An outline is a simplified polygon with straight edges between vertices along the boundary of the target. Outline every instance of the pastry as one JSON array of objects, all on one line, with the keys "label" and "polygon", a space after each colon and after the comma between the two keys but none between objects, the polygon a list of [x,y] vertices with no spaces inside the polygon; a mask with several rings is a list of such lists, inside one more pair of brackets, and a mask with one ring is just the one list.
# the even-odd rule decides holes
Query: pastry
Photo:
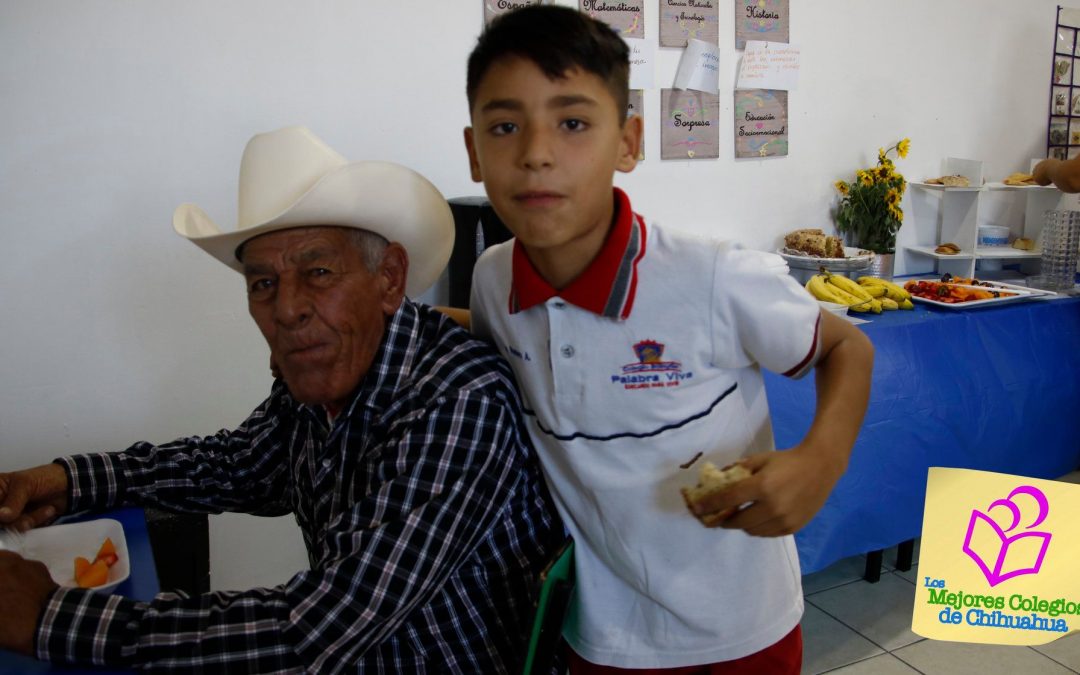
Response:
[{"label": "pastry", "polygon": [[961,251],[960,247],[954,243],[948,242],[940,245],[935,248],[935,253],[947,255],[956,255]]},{"label": "pastry", "polygon": [[698,485],[690,488],[681,488],[681,492],[687,506],[696,517],[707,527],[716,527],[735,511],[736,507],[700,514],[694,513],[694,507],[703,500],[727,489],[736,483],[751,476],[751,472],[740,464],[733,464],[721,469],[717,468],[712,462],[705,462],[700,469]]},{"label": "pastry", "polygon": [[815,228],[807,228],[793,231],[785,235],[784,243],[786,248],[792,251],[817,257],[832,258],[845,258],[842,241],[837,237],[826,235],[822,230]]},{"label": "pastry", "polygon": [[1017,172],[1012,174],[1011,174],[1003,180],[1003,184],[1011,186],[1033,186],[1037,184],[1031,174]]}]

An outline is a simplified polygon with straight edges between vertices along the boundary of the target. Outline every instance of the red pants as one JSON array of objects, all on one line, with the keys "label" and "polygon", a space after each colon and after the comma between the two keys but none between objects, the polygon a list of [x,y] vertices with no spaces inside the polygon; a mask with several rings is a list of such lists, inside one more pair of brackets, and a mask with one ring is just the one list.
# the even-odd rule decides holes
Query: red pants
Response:
[{"label": "red pants", "polygon": [[593,664],[581,658],[572,649],[568,649],[569,675],[617,675],[621,674],[636,675],[799,675],[802,661],[802,643],[801,626],[796,626],[789,634],[776,643],[760,651],[735,660],[703,665],[669,668],[626,669]]}]

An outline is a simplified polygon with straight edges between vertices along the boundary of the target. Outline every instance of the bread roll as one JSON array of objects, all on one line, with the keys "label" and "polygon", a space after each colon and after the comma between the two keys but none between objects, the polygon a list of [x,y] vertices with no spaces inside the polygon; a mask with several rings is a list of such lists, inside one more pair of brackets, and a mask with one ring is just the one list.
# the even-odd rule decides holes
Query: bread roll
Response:
[{"label": "bread roll", "polygon": [[716,527],[735,511],[736,507],[729,508],[700,515],[695,513],[693,507],[706,498],[724,491],[736,483],[751,476],[751,472],[740,464],[733,464],[721,469],[717,468],[712,462],[705,462],[700,469],[698,484],[690,488],[681,488],[681,492],[688,509],[707,527]]}]

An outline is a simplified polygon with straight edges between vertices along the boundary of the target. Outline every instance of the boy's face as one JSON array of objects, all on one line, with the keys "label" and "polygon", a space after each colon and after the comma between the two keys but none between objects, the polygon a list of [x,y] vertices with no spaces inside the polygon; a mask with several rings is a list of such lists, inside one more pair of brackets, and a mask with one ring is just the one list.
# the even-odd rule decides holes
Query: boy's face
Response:
[{"label": "boy's face", "polygon": [[541,274],[546,274],[542,260],[572,261],[584,259],[579,274],[603,245],[613,214],[613,175],[616,170],[627,172],[635,167],[641,135],[641,118],[633,117],[621,124],[623,112],[601,78],[579,69],[568,70],[561,79],[550,80],[531,60],[510,57],[493,65],[480,81],[471,113],[472,127],[464,130],[473,180],[482,182],[499,217],[521,242]]}]

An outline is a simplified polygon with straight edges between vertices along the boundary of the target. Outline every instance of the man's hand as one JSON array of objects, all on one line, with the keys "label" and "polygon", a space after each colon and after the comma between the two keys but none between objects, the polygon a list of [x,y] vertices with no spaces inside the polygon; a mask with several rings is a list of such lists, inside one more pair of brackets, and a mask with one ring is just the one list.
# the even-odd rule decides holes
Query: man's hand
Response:
[{"label": "man's hand", "polygon": [[0,525],[21,531],[25,531],[48,523],[67,510],[68,479],[64,468],[57,464],[48,464],[29,469],[10,473],[0,473]]},{"label": "man's hand", "polygon": [[789,451],[760,453],[741,459],[740,463],[754,474],[698,505],[703,512],[714,512],[749,504],[723,521],[719,526],[728,529],[742,529],[754,536],[780,536],[792,534],[806,525],[824,504],[833,487],[844,471],[844,465],[824,463],[821,455],[796,446]]},{"label": "man's hand", "polygon": [[38,618],[44,608],[49,596],[58,585],[52,580],[45,565],[36,561],[29,561],[10,551],[0,551],[0,618],[0,647],[33,656],[34,636]]}]

